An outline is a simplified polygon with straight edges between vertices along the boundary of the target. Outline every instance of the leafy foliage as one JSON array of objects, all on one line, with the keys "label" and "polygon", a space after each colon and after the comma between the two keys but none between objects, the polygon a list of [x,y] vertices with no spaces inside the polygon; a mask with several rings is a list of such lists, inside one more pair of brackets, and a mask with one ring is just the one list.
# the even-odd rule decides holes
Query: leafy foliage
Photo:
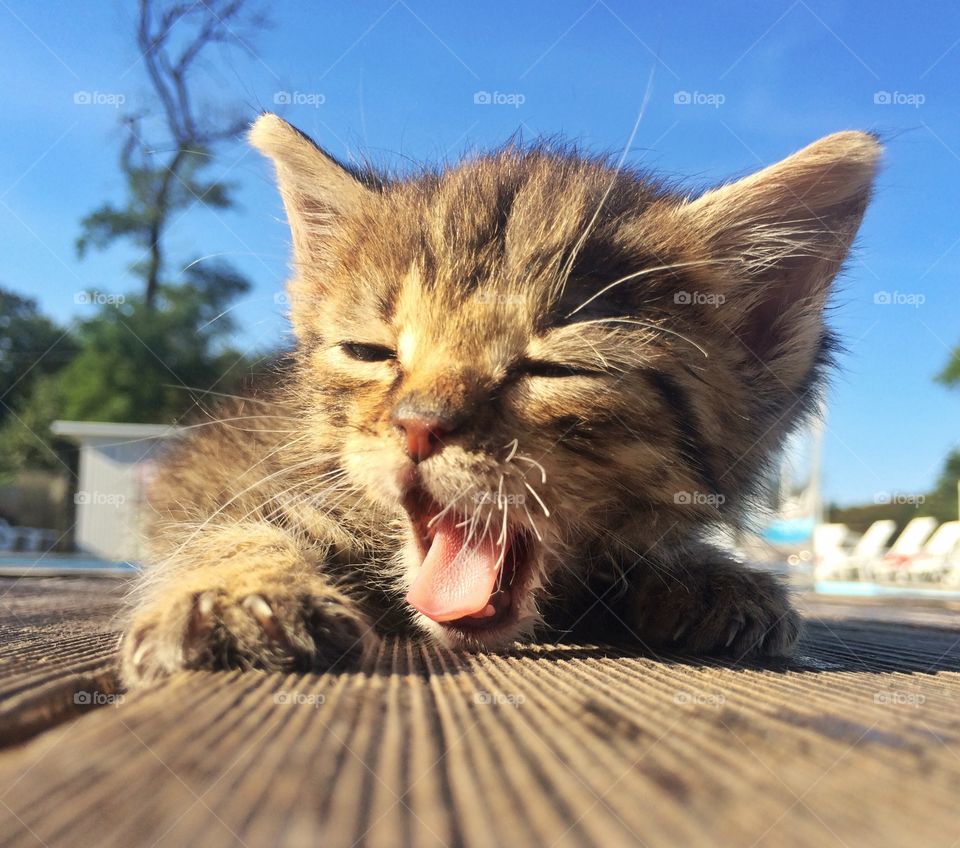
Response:
[{"label": "leafy foliage", "polygon": [[925,512],[944,521],[958,519],[958,482],[960,482],[960,450],[955,450],[947,456],[943,469],[936,484],[926,498]]},{"label": "leafy foliage", "polygon": [[248,368],[245,353],[232,349],[226,341],[235,329],[229,314],[223,314],[232,300],[247,290],[249,283],[226,266],[193,266],[187,273],[188,281],[177,285],[161,284],[155,306],[149,308],[143,295],[127,298],[123,304],[101,306],[97,315],[79,326],[77,336],[81,347],[77,356],[62,373],[62,416],[69,419],[138,422],[173,422],[195,405],[192,397],[207,391],[236,392]]},{"label": "leafy foliage", "polygon": [[59,415],[61,407],[60,384],[56,376],[51,374],[44,374],[33,383],[30,393],[22,397],[16,407],[10,410],[0,426],[0,476],[24,469],[59,470],[63,465],[66,446],[51,433],[50,425]]},{"label": "leafy foliage", "polygon": [[941,372],[937,375],[936,380],[945,385],[951,387],[960,387],[960,346],[957,346],[952,352],[947,364]]},{"label": "leafy foliage", "polygon": [[9,415],[9,408],[16,407],[30,391],[35,382],[44,375],[56,370],[72,357],[76,351],[76,346],[70,334],[38,311],[35,300],[0,288],[0,422]]}]

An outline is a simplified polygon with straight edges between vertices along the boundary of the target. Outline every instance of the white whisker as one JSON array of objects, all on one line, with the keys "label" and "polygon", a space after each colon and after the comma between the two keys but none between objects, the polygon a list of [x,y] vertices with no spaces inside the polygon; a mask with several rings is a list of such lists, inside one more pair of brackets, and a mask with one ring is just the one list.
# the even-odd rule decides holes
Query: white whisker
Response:
[{"label": "white whisker", "polygon": [[526,503],[524,503],[523,508],[529,522],[539,542],[543,542],[543,538],[539,530],[530,513]]},{"label": "white whisker", "polygon": [[207,260],[224,256],[248,256],[262,258],[264,257],[278,259],[283,257],[278,254],[270,254],[255,252],[226,251],[211,254],[197,258],[182,268],[181,273],[186,271],[198,264]]},{"label": "white whisker", "polygon": [[497,544],[504,545],[504,548],[507,534],[508,509],[504,508],[503,511],[503,520],[500,534],[497,540]]},{"label": "white whisker", "polygon": [[447,503],[447,506],[436,515],[431,518],[427,523],[428,528],[432,527],[437,522],[458,503],[460,499],[471,487],[466,487]]},{"label": "white whisker", "polygon": [[656,64],[651,69],[639,112],[619,160],[616,165],[610,180],[591,219],[573,248],[562,272],[561,293],[572,271],[574,263],[579,253],[593,229],[617,181],[618,176],[629,153],[644,116],[651,96]]},{"label": "white whisker", "polygon": [[663,271],[669,271],[677,268],[692,267],[708,264],[716,264],[725,260],[711,259],[669,264],[643,269],[625,276],[605,286],[585,300],[578,306],[563,317],[570,318],[591,303],[613,288],[625,282],[653,273]]},{"label": "white whisker", "polygon": [[537,492],[530,486],[531,485],[524,480],[524,486],[529,490],[536,500],[542,509],[544,513],[545,517],[550,517],[550,512]]},{"label": "white whisker", "polygon": [[526,462],[537,467],[541,473],[541,483],[544,484],[547,482],[547,477],[546,472],[542,464],[531,458],[519,455],[516,458],[521,461]]},{"label": "white whisker", "polygon": [[582,325],[612,323],[620,323],[640,326],[653,331],[666,333],[677,337],[686,342],[698,350],[705,358],[709,358],[709,354],[702,346],[683,334],[677,331],[651,323],[629,318],[601,318],[588,321],[581,322]]}]

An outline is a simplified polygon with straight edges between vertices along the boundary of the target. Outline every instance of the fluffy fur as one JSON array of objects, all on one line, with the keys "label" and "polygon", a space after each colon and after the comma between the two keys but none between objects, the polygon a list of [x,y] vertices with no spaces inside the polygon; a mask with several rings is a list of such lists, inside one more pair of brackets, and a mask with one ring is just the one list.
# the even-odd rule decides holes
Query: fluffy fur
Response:
[{"label": "fluffy fur", "polygon": [[[254,123],[250,142],[273,160],[292,235],[293,271],[288,290],[297,353],[269,390],[220,410],[216,419],[198,424],[171,452],[152,491],[151,559],[123,646],[123,674],[132,686],[187,667],[327,668],[359,661],[388,627],[413,628],[450,647],[497,650],[537,631],[600,622],[603,635],[690,650],[780,655],[790,652],[800,628],[785,591],[771,576],[747,568],[704,541],[712,528],[740,524],[785,436],[814,405],[832,345],[822,317],[831,282],[844,261],[868,201],[880,149],[874,137],[855,131],[828,136],[770,168],[697,196],[687,196],[647,176],[558,146],[508,147],[449,168],[396,179],[343,166],[284,121],[268,113]],[[440,625],[405,607],[402,598],[421,561],[407,495],[414,488],[462,518],[474,534],[522,533],[529,549],[508,620],[485,629]],[[412,408],[448,422],[440,449],[418,464],[410,459],[396,412]]]}]

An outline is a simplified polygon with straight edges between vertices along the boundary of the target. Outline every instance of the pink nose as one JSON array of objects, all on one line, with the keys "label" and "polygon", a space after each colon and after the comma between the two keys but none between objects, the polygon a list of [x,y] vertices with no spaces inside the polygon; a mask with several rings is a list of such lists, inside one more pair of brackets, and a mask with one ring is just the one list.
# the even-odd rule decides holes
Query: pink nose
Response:
[{"label": "pink nose", "polygon": [[436,452],[442,443],[441,437],[450,430],[441,419],[414,415],[395,417],[392,422],[404,432],[406,439],[407,452],[413,461],[418,463],[426,459]]}]

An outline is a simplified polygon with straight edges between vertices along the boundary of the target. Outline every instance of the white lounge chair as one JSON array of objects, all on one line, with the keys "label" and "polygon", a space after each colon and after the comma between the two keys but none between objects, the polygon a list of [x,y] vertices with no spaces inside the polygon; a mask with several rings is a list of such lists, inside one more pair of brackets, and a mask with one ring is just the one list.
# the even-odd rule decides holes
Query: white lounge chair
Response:
[{"label": "white lounge chair", "polygon": [[49,529],[26,527],[10,525],[6,520],[0,518],[0,552],[8,552],[25,551],[29,552],[44,551],[55,544],[58,538],[57,531]]},{"label": "white lounge chair", "polygon": [[925,543],[937,526],[937,519],[930,517],[916,517],[907,524],[890,549],[882,558],[876,558],[870,563],[864,564],[864,570],[872,579],[883,580],[896,579],[898,573],[907,567],[910,559],[921,552]]},{"label": "white lounge chair", "polygon": [[882,556],[896,529],[895,521],[888,519],[876,521],[870,526],[857,543],[851,555],[851,567],[858,577],[867,577],[870,565]]},{"label": "white lounge chair", "polygon": [[941,525],[930,537],[920,552],[909,560],[904,569],[898,573],[898,577],[907,580],[937,580],[943,578],[951,568],[953,556],[960,545],[960,521],[949,521]]},{"label": "white lounge chair", "polygon": [[838,579],[842,575],[850,557],[844,547],[850,532],[847,525],[838,523],[820,524],[813,529],[814,578],[820,580]]},{"label": "white lounge chair", "polygon": [[[815,572],[817,579],[849,579],[865,576],[871,563],[883,556],[884,550],[895,530],[896,524],[891,520],[880,520],[874,522],[857,541],[852,550],[848,553],[842,548],[843,539],[837,547],[837,537],[840,531],[832,528],[843,528],[845,539],[849,534],[849,530],[843,524],[823,525],[824,554],[822,561],[818,555],[818,564]],[[815,530],[814,544],[817,545],[817,534]]]}]

